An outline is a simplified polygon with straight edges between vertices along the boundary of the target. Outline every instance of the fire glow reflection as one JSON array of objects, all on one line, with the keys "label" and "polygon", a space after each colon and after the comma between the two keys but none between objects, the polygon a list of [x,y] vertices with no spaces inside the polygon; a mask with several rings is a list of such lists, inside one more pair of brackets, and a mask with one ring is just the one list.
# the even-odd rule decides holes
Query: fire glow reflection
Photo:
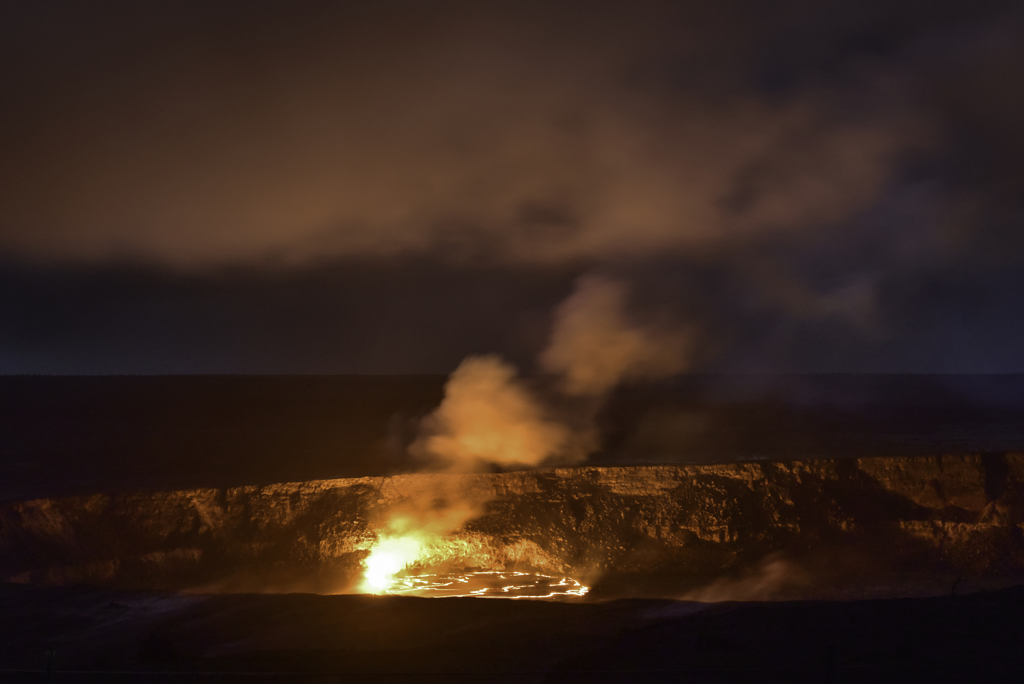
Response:
[{"label": "fire glow reflection", "polygon": [[530,598],[537,599],[575,598],[584,596],[590,589],[573,578],[552,576],[535,573],[516,571],[472,571],[435,574],[400,574],[392,577],[388,586],[377,593],[398,594],[431,597]]}]

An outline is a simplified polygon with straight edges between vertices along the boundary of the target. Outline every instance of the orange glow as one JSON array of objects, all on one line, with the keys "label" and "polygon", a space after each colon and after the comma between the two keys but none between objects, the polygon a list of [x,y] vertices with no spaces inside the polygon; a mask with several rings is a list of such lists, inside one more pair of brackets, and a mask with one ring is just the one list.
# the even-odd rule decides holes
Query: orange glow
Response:
[{"label": "orange glow", "polygon": [[364,562],[365,568],[361,591],[368,593],[389,593],[395,581],[396,575],[415,563],[424,555],[424,541],[417,535],[411,534],[401,536],[381,538]]},{"label": "orange glow", "polygon": [[495,570],[414,574],[407,571],[432,553],[427,544],[414,536],[383,538],[365,561],[365,571],[361,591],[378,594],[394,594],[439,597],[526,598],[538,599],[577,598],[588,594],[589,588],[573,578],[518,571],[499,571]]},{"label": "orange glow", "polygon": [[434,596],[531,599],[582,597],[590,590],[574,578],[515,571],[479,571],[474,572],[409,575],[396,577],[388,593],[425,596]]}]

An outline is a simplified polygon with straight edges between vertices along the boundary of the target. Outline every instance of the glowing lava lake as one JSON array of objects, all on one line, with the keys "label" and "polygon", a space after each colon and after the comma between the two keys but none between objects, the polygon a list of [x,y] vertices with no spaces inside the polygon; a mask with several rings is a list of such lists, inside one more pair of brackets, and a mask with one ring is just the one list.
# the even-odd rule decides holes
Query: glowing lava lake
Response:
[{"label": "glowing lava lake", "polygon": [[430,574],[399,574],[380,593],[409,595],[429,597],[458,597],[556,599],[577,598],[585,595],[590,590],[578,581],[568,577],[555,577],[534,573],[511,571],[478,571],[474,572]]}]

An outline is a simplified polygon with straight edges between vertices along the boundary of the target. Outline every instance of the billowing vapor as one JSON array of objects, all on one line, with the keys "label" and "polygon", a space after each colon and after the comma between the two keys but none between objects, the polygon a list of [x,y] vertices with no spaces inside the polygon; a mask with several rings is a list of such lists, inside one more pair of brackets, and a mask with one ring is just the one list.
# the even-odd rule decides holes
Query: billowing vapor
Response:
[{"label": "billowing vapor", "polygon": [[651,379],[673,375],[686,368],[691,345],[688,336],[681,332],[644,328],[630,321],[626,311],[627,291],[623,284],[603,277],[585,277],[578,282],[576,290],[558,309],[555,316],[555,326],[550,344],[541,357],[544,369],[562,376],[564,391],[570,395],[601,396],[626,379]]},{"label": "billowing vapor", "polygon": [[401,502],[390,509],[378,524],[378,536],[376,544],[365,562],[366,569],[361,590],[375,592],[387,590],[394,576],[410,566],[448,560],[451,554],[445,539],[469,521],[483,514],[485,505],[493,496],[494,491],[460,487],[458,482],[439,476],[430,481],[425,488],[407,492]]},{"label": "billowing vapor", "polygon": [[[529,467],[566,454],[574,435],[568,428],[547,416],[546,410],[517,376],[514,367],[495,356],[479,356],[466,358],[452,374],[445,388],[445,396],[439,407],[421,422],[419,439],[410,447],[413,453],[428,462],[428,468],[446,473],[461,473],[485,470],[489,467]],[[451,546],[450,536],[465,524],[483,513],[494,491],[457,491],[445,477],[439,477],[425,490],[408,495],[401,505],[390,510],[379,526],[377,543],[365,562],[366,570],[361,590],[374,592],[387,591],[396,575],[409,567],[432,564],[447,558],[446,548]]]},{"label": "billowing vapor", "polygon": [[[597,445],[592,417],[607,393],[623,380],[662,377],[684,370],[690,350],[689,337],[677,331],[637,325],[628,314],[626,285],[611,279],[593,276],[580,279],[573,294],[555,312],[551,343],[540,359],[543,367],[559,377],[555,390],[578,401],[585,414],[572,421],[562,418],[518,376],[514,367],[495,355],[467,357],[450,376],[441,405],[421,422],[419,436],[410,450],[429,464],[428,468],[445,473],[479,472],[491,467],[516,468],[582,461]],[[409,497],[383,521],[378,542],[367,560],[363,589],[374,591],[385,590],[394,575],[407,567],[444,557],[445,538],[482,513],[494,493],[456,491],[440,477],[431,489]]]},{"label": "billowing vapor", "polygon": [[[412,446],[415,453],[430,460],[439,469],[454,472],[473,472],[491,465],[502,467],[527,467],[547,463],[580,461],[593,446],[591,421],[574,421],[572,426],[558,419],[550,408],[518,378],[514,367],[496,356],[468,357],[453,373],[445,389],[445,397],[438,409],[422,422],[420,439]],[[542,368],[558,377],[557,390],[569,397],[584,397],[591,412],[615,386],[626,380],[663,378],[685,370],[692,346],[690,336],[679,330],[637,324],[627,312],[628,292],[624,283],[600,276],[589,276],[579,279],[574,293],[556,310],[550,343],[540,358]]]},{"label": "billowing vapor", "polygon": [[428,456],[444,470],[458,472],[477,471],[490,464],[506,467],[535,466],[553,457],[566,455],[572,443],[570,429],[548,418],[543,407],[517,377],[513,367],[496,356],[468,357],[453,373],[446,387],[444,400],[435,412],[423,422],[424,435],[413,447],[415,452]]}]

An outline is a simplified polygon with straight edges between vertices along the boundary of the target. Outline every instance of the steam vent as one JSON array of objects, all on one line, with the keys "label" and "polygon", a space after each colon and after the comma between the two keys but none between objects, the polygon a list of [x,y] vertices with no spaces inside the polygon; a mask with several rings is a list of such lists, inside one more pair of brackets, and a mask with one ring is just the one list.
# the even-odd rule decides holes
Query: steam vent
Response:
[{"label": "steam vent", "polygon": [[980,455],[769,462],[691,466],[586,467],[486,474],[424,474],[287,483],[268,486],[73,497],[4,503],[0,509],[0,574],[6,582],[41,584],[85,584],[116,588],[167,590],[353,592],[387,513],[402,503],[438,491],[438,477],[451,495],[482,502],[482,513],[448,535],[416,572],[525,572],[571,578],[600,590],[684,596],[718,577],[758,577],[783,563],[788,581],[797,585],[803,573],[826,583],[846,575],[906,573],[971,580],[1008,578],[1024,573],[1024,453]]}]

